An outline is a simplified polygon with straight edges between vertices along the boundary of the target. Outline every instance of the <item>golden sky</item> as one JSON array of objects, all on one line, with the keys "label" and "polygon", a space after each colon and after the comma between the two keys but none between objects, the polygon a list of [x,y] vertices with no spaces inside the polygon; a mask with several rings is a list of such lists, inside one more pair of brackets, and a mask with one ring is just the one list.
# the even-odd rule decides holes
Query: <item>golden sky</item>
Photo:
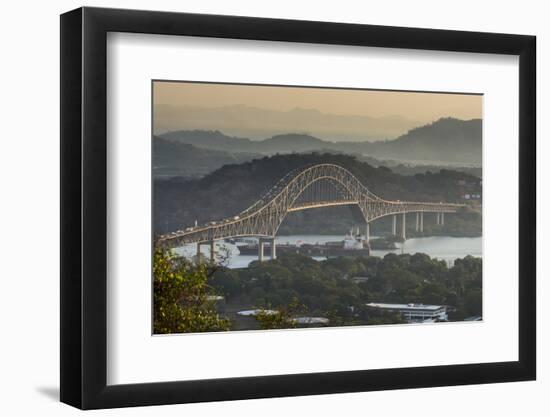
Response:
[{"label": "golden sky", "polygon": [[308,88],[280,87],[249,85],[214,84],[177,82],[155,82],[154,91],[154,104],[166,104],[182,106],[217,107],[241,105],[281,111],[286,111],[295,108],[316,109],[322,112],[343,115],[358,115],[374,117],[380,117],[398,115],[423,122],[430,122],[439,118],[450,116],[462,119],[482,118],[481,95],[476,95],[367,90]]},{"label": "golden sky", "polygon": [[482,117],[482,95],[368,90],[228,84],[155,81],[153,87],[154,133],[183,129],[219,130],[226,134],[258,139],[266,138],[276,134],[293,133],[308,133],[327,140],[379,140],[395,138],[411,129],[434,121],[443,117],[453,117],[466,120]]}]

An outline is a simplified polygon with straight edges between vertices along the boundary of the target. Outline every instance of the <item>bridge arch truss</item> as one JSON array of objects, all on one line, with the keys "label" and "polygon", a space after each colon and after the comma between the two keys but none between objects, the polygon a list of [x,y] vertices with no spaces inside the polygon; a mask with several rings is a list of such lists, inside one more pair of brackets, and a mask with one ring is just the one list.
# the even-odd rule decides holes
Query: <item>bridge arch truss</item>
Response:
[{"label": "bridge arch truss", "polygon": [[317,164],[290,172],[284,177],[253,205],[232,217],[218,221],[214,221],[202,226],[190,227],[158,237],[157,243],[170,248],[190,243],[210,242],[226,238],[245,237],[274,238],[286,215],[291,212],[316,208],[346,205],[354,205],[358,207],[366,223],[386,216],[412,212],[455,213],[465,205],[459,204],[384,200],[367,189],[349,170],[334,164]]}]

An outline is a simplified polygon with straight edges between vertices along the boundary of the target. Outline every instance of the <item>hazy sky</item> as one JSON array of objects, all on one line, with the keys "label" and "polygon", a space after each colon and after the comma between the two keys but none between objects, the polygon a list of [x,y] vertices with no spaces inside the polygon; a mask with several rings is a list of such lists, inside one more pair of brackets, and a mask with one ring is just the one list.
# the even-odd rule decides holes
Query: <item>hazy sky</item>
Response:
[{"label": "hazy sky", "polygon": [[[396,117],[409,121],[401,126],[396,126],[395,133],[401,134],[410,128],[431,122],[443,117],[455,117],[461,119],[482,118],[482,95],[472,95],[365,90],[284,87],[176,82],[154,82],[153,92],[155,111],[155,131],[172,130],[178,127],[179,119],[182,124],[181,128],[194,128],[190,113],[179,113],[172,108],[169,114],[164,105],[180,107],[187,106],[202,108],[207,110],[239,105],[271,111],[286,112],[296,109],[312,109],[324,113],[342,116],[365,116],[375,118]],[[224,113],[212,113],[212,119],[217,121],[214,128],[223,130]],[[313,120],[309,123],[304,120],[304,126],[299,126],[304,131],[316,133],[317,121]],[[208,128],[204,111],[197,118],[196,128],[202,129]],[[260,124],[253,116],[246,119],[247,112],[242,112],[244,124]],[[244,135],[238,130],[233,120],[227,129]],[[266,133],[273,132],[275,119],[269,118],[270,127]],[[353,137],[361,132],[349,132]],[[385,132],[384,127],[380,126],[379,132]],[[259,131],[260,127],[256,126],[254,132]],[[343,126],[348,124],[343,120]],[[294,129],[295,125],[287,128]],[[334,130],[329,133],[334,135]]]},{"label": "hazy sky", "polygon": [[272,110],[289,110],[297,107],[319,110],[323,112],[344,115],[361,115],[375,117],[398,115],[419,121],[428,122],[444,116],[451,116],[463,119],[481,118],[481,98],[476,95],[469,95],[361,90],[327,89],[214,84],[166,82],[156,82],[154,90],[154,104],[186,105],[202,107],[219,107],[240,104]]}]

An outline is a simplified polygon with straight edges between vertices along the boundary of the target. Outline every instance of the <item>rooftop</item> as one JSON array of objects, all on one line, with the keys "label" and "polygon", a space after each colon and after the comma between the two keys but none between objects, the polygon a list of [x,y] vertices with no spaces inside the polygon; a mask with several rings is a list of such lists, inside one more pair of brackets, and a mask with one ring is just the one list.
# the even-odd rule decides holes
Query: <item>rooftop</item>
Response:
[{"label": "rooftop", "polygon": [[238,315],[245,316],[255,316],[261,313],[267,314],[268,315],[272,315],[277,313],[277,311],[273,310],[260,309],[257,309],[253,310],[245,310],[237,312]]},{"label": "rooftop", "polygon": [[403,304],[377,303],[367,303],[366,305],[369,307],[385,309],[394,310],[420,310],[437,311],[445,306],[436,305],[414,304],[415,303]]},{"label": "rooftop", "polygon": [[292,319],[293,322],[299,324],[327,324],[329,323],[329,319],[324,317],[299,317]]}]

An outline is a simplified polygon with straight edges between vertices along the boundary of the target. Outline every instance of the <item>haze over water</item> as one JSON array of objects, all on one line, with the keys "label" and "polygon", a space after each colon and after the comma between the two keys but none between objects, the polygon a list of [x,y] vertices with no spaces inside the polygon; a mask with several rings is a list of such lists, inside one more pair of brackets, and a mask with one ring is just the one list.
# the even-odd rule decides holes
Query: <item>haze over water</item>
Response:
[{"label": "haze over water", "polygon": [[[464,257],[468,255],[478,257],[482,257],[482,237],[477,237],[473,238],[459,237],[438,236],[436,237],[428,237],[408,239],[403,243],[397,243],[398,249],[392,250],[374,250],[370,252],[372,256],[382,257],[389,253],[405,254],[424,253],[433,258],[444,260],[448,265],[452,265],[455,259]],[[276,239],[277,244],[295,244],[300,241],[303,243],[320,244],[328,242],[341,241],[344,236],[336,235],[292,235],[288,236],[278,236]],[[238,254],[238,249],[233,245],[226,243],[221,243],[232,253],[227,266],[230,268],[245,268],[258,257],[250,255],[242,256]],[[176,253],[188,257],[196,255],[196,245],[187,245],[186,246],[175,249]],[[203,254],[209,257],[209,250],[206,245],[201,248]],[[314,259],[321,260],[326,258],[315,258]]]}]

